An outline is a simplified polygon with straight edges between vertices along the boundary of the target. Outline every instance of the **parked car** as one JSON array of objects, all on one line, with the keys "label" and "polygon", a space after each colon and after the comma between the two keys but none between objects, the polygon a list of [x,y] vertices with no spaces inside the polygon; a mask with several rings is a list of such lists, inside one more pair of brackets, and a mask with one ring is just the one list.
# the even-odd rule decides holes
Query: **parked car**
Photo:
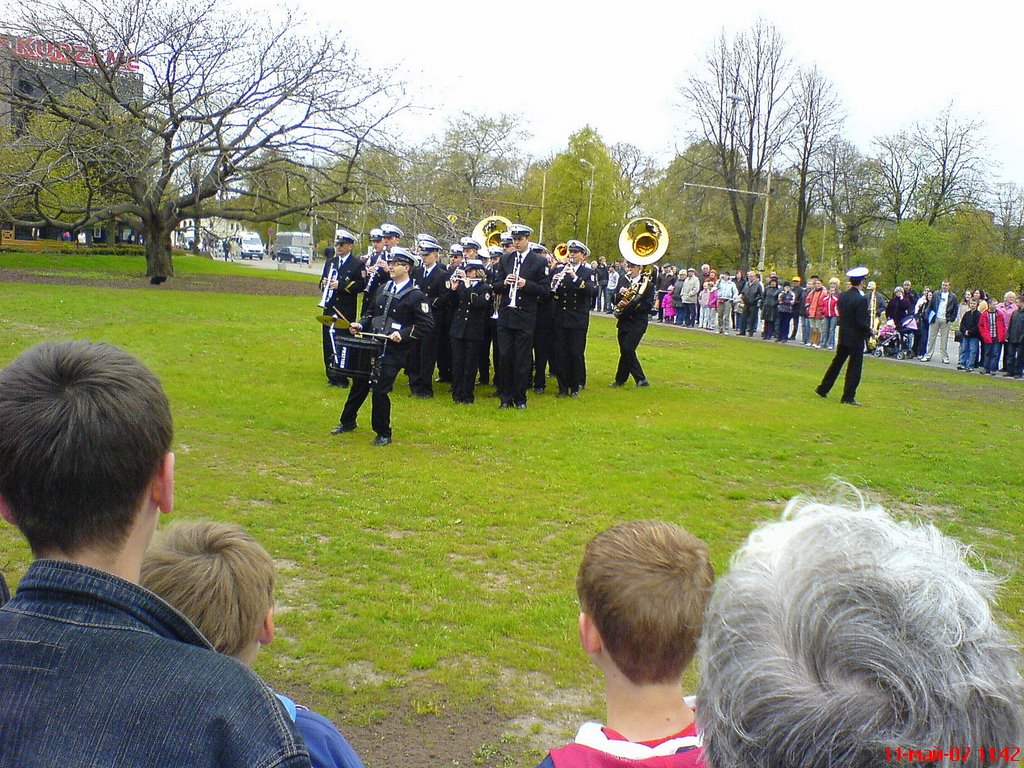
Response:
[{"label": "parked car", "polygon": [[282,246],[275,252],[275,258],[280,262],[310,264],[311,256],[309,249],[297,246]]}]

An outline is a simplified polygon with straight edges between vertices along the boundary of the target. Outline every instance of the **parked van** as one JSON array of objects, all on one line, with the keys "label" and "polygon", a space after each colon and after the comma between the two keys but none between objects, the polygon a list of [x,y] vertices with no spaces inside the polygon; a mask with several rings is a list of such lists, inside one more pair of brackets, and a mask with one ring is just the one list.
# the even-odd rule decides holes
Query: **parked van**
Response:
[{"label": "parked van", "polygon": [[308,232],[293,231],[277,232],[271,255],[273,259],[285,262],[303,263],[310,264],[312,257],[312,238]]},{"label": "parked van", "polygon": [[257,259],[262,260],[265,254],[265,250],[263,242],[261,238],[257,233],[249,231],[239,231],[236,235],[241,247],[241,252],[240,257],[243,259]]}]

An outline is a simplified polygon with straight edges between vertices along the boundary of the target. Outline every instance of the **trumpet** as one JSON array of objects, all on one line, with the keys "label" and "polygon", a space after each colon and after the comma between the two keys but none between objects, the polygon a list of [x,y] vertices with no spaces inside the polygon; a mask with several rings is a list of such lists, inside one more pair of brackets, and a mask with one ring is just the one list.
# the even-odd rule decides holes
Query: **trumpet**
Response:
[{"label": "trumpet", "polygon": [[517,304],[518,284],[520,277],[521,263],[524,257],[520,254],[516,252],[515,259],[515,267],[511,275],[511,287],[509,291],[509,308],[515,309],[519,308]]},{"label": "trumpet", "polygon": [[332,283],[336,281],[338,276],[338,269],[333,265],[326,279],[321,300],[318,305],[318,307],[323,308],[327,307],[333,297],[334,292],[334,288],[331,287]]}]

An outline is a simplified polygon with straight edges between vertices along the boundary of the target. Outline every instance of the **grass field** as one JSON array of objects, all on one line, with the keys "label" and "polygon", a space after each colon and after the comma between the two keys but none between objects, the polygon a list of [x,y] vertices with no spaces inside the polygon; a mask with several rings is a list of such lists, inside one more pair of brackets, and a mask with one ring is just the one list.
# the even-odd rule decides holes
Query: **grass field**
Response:
[{"label": "grass field", "polygon": [[[315,298],[173,291],[143,287],[127,289],[7,283],[0,277],[0,365],[44,338],[82,338],[119,344],[141,358],[160,375],[170,398],[176,423],[177,493],[173,519],[207,517],[240,522],[261,540],[279,562],[278,637],[256,664],[269,681],[332,716],[372,767],[392,764],[399,753],[411,763],[535,764],[542,743],[566,738],[579,717],[601,717],[600,688],[577,643],[573,579],[583,543],[617,520],[655,517],[677,522],[708,541],[718,571],[757,521],[775,516],[794,493],[827,494],[835,477],[845,479],[904,516],[926,518],[971,544],[987,566],[1007,577],[999,606],[1018,635],[1024,634],[1022,579],[1016,568],[1024,518],[1024,390],[1019,383],[868,359],[859,398],[867,407],[852,410],[812,394],[827,361],[827,354],[653,325],[639,351],[653,387],[608,389],[616,359],[613,321],[603,316],[592,321],[588,353],[588,387],[578,401],[532,395],[527,412],[497,411],[493,399],[456,407],[444,396],[428,401],[411,398],[401,377],[394,400],[394,445],[373,449],[367,402],[356,433],[332,437],[345,392],[324,386]],[[15,529],[0,526],[0,560],[15,583],[31,558]],[[70,270],[119,278],[139,270],[122,257],[78,258]],[[51,257],[0,255],[0,268],[52,270]],[[224,274],[255,272],[217,263]]]}]

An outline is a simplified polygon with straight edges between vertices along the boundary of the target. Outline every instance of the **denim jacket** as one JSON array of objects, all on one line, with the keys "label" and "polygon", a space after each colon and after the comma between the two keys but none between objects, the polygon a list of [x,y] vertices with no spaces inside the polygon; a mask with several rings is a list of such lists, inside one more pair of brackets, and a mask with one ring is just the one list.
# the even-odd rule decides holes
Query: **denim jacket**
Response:
[{"label": "denim jacket", "polygon": [[0,611],[0,765],[24,768],[62,766],[81,768],[188,767],[309,768],[308,753],[283,707],[266,684],[237,661],[216,652],[188,620],[150,591],[106,572],[63,561],[36,560],[22,578],[15,596]]}]

